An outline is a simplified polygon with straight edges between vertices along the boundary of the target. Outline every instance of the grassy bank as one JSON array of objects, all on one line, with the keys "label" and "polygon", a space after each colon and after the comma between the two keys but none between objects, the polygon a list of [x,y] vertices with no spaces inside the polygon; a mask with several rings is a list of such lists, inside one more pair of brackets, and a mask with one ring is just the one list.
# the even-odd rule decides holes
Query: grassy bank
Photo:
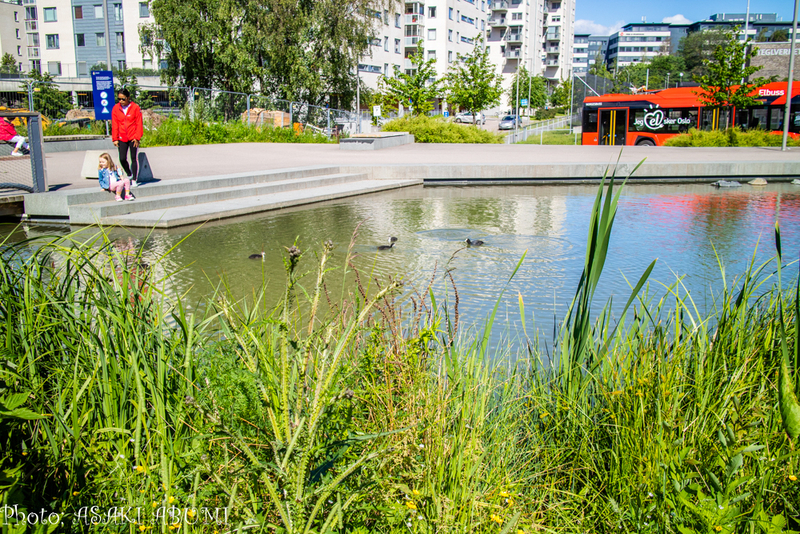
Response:
[{"label": "grassy bank", "polygon": [[[545,131],[542,135],[536,134],[517,144],[532,144],[555,145],[576,145],[576,136],[568,131]],[[578,139],[578,144],[580,143],[580,139]]]},{"label": "grassy bank", "polygon": [[[627,318],[617,328],[608,311],[591,308],[605,257],[617,202],[610,194],[594,206],[582,282],[557,334],[545,342],[529,323],[518,355],[489,349],[485,333],[494,328],[494,315],[474,337],[459,329],[457,291],[437,302],[421,287],[411,303],[397,302],[398,283],[377,286],[365,275],[342,299],[326,293],[325,280],[348,269],[349,257],[335,258],[328,243],[302,252],[296,245],[285,249],[285,295],[280,303],[265,303],[258,292],[249,302],[233,302],[223,291],[210,297],[204,316],[192,316],[158,292],[165,283],[159,261],[145,266],[138,254],[98,233],[93,240],[78,236],[12,245],[0,257],[0,398],[1,504],[38,514],[41,509],[62,514],[60,532],[227,532],[241,527],[243,532],[783,532],[800,529],[800,460],[779,407],[792,422],[790,387],[799,391],[797,286],[781,291],[779,260],[754,266],[724,290],[712,316],[700,317],[678,283],[661,295],[640,293],[647,271],[634,289]],[[97,506],[107,524],[86,524],[80,513],[86,506]],[[116,505],[141,510],[122,519],[111,524],[106,512]]]}]

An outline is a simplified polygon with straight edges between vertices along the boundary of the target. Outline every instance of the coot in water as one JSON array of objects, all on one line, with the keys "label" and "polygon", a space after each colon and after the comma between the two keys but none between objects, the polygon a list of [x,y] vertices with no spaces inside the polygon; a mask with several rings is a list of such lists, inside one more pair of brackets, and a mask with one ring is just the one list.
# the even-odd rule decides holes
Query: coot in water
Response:
[{"label": "coot in water", "polygon": [[247,257],[252,260],[261,259],[265,259],[265,252],[262,251],[261,253],[252,254]]},{"label": "coot in water", "polygon": [[388,245],[381,245],[376,248],[379,250],[388,250],[392,248],[397,241],[397,237],[390,237],[389,240],[390,244]]},{"label": "coot in water", "polygon": [[480,240],[471,240],[468,238],[464,241],[466,242],[468,246],[480,246],[484,245],[484,241]]}]

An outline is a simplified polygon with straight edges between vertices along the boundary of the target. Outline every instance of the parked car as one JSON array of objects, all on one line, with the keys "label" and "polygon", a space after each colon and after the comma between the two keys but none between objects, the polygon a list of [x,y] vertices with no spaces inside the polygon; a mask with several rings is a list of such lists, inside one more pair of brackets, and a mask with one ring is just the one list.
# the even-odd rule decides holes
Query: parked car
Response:
[{"label": "parked car", "polygon": [[474,117],[472,113],[467,112],[463,112],[456,115],[454,121],[458,123],[479,124],[484,125],[486,120],[485,115],[482,113],[479,114],[477,120],[474,121]]},{"label": "parked car", "polygon": [[499,126],[499,130],[512,130],[517,126],[521,125],[519,118],[515,115],[507,115],[502,117]]}]

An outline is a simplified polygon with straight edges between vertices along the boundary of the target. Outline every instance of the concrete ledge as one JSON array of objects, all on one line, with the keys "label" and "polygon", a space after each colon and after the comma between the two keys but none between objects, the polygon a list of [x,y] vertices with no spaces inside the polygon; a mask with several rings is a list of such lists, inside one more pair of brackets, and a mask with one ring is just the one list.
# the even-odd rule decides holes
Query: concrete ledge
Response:
[{"label": "concrete ledge", "polygon": [[115,148],[110,137],[102,136],[78,135],[80,136],[60,136],[44,137],[44,149],[45,153],[67,152],[89,150],[99,150],[106,152]]},{"label": "concrete ledge", "polygon": [[358,134],[352,137],[339,140],[339,150],[376,150],[414,143],[414,136],[406,132],[382,132],[378,134]]}]

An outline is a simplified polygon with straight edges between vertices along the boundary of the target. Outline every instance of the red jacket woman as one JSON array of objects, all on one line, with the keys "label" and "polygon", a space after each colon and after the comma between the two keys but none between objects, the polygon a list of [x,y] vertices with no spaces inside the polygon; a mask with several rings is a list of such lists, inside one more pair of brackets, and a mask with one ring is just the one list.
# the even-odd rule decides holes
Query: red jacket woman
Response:
[{"label": "red jacket woman", "polygon": [[121,104],[117,103],[112,109],[112,141],[120,141],[127,142],[135,140],[140,140],[143,135],[143,121],[140,107],[134,102],[129,102],[127,112],[123,111]]}]

